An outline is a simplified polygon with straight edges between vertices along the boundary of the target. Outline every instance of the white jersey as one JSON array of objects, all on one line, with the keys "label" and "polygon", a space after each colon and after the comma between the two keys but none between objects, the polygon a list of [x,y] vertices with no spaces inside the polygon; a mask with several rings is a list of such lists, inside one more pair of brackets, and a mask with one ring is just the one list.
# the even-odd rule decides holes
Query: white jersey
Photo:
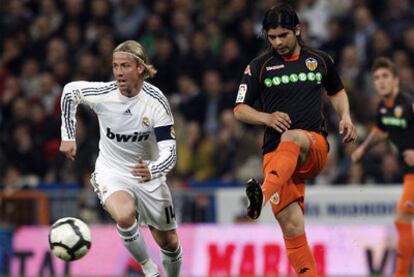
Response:
[{"label": "white jersey", "polygon": [[83,103],[88,105],[98,116],[100,130],[99,153],[96,166],[108,168],[126,176],[132,176],[132,167],[137,164],[138,157],[142,157],[144,161],[148,163],[152,179],[162,177],[174,166],[176,159],[176,153],[175,136],[173,126],[173,117],[167,99],[157,87],[145,82],[140,92],[135,97],[127,97],[121,94],[116,82],[95,82],[77,81],[69,83],[64,87],[61,100],[62,119],[61,134],[63,141],[75,140],[76,111],[78,104]]}]

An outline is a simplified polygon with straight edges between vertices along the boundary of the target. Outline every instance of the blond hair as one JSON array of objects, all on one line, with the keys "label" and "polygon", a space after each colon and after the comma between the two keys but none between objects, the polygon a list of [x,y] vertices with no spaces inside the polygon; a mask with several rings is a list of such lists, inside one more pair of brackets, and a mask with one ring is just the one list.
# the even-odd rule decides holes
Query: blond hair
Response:
[{"label": "blond hair", "polygon": [[113,54],[117,53],[121,53],[128,54],[134,57],[137,62],[145,67],[144,74],[144,80],[153,77],[157,72],[157,71],[151,63],[150,65],[149,59],[142,45],[139,43],[133,40],[129,40],[120,44],[113,50]]}]

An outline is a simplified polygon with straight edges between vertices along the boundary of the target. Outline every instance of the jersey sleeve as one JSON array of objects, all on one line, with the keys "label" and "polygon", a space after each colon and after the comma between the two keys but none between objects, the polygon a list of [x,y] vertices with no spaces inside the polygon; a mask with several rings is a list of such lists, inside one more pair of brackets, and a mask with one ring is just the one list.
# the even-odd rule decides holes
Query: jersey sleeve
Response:
[{"label": "jersey sleeve", "polygon": [[168,102],[164,95],[160,95],[157,99],[157,105],[154,105],[154,131],[157,143],[159,154],[157,160],[151,162],[147,165],[151,174],[151,179],[157,178],[167,174],[174,166],[177,158],[176,153],[176,145],[174,125],[174,121],[172,113]]},{"label": "jersey sleeve", "polygon": [[76,113],[77,107],[82,101],[80,90],[82,86],[82,82],[72,82],[65,85],[61,97],[61,139],[65,141],[75,141],[76,129],[75,130],[76,123]]},{"label": "jersey sleeve", "polygon": [[111,83],[97,82],[75,81],[77,82],[71,82],[65,85],[61,97],[61,139],[63,140],[74,141],[76,137],[76,112],[78,104],[85,104],[92,108],[96,112],[99,101],[108,93],[118,87],[115,82]]},{"label": "jersey sleeve", "polygon": [[246,104],[252,106],[257,98],[259,97],[260,93],[260,72],[259,65],[257,60],[253,60],[246,68],[243,74],[239,87],[237,95],[235,102],[235,107],[239,104]]},{"label": "jersey sleeve", "polygon": [[328,95],[331,96],[335,94],[344,88],[343,84],[335,67],[333,59],[328,55],[325,53],[322,57],[324,60],[326,66],[326,70],[325,75],[322,80],[323,87],[326,89]]}]

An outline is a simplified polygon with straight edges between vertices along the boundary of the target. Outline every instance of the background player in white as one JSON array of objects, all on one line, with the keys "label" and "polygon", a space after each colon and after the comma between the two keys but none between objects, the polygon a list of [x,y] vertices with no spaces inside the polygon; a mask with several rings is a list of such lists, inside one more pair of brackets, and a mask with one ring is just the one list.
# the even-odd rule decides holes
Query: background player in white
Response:
[{"label": "background player in white", "polygon": [[82,103],[89,105],[97,114],[100,128],[99,154],[91,181],[104,207],[110,214],[117,224],[117,229],[124,244],[131,254],[141,265],[146,276],[160,276],[157,267],[149,256],[145,242],[139,228],[139,224],[148,225],[155,240],[161,248],[161,259],[167,276],[179,276],[182,252],[176,230],[176,222],[170,193],[165,176],[174,166],[176,159],[176,145],[172,114],[166,98],[159,89],[145,81],[157,72],[150,64],[142,46],[137,41],[126,41],[117,46],[113,52],[113,71],[116,81],[110,82],[86,82],[82,81],[68,83],[64,88],[61,101],[62,119],[61,133],[63,138],[59,149],[72,161],[76,154],[75,130],[77,104]]}]

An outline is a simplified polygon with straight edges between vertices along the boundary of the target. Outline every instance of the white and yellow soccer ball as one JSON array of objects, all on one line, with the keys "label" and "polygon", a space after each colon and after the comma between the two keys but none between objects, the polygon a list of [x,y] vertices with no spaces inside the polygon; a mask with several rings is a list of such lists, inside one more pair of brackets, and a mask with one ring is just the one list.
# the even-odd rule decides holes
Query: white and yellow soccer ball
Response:
[{"label": "white and yellow soccer ball", "polygon": [[87,254],[91,246],[91,233],[89,228],[87,224],[81,220],[76,218],[70,217],[66,217],[58,220],[50,227],[49,234],[49,247],[53,254],[57,257],[65,261],[72,261],[77,260],[81,258]]}]

